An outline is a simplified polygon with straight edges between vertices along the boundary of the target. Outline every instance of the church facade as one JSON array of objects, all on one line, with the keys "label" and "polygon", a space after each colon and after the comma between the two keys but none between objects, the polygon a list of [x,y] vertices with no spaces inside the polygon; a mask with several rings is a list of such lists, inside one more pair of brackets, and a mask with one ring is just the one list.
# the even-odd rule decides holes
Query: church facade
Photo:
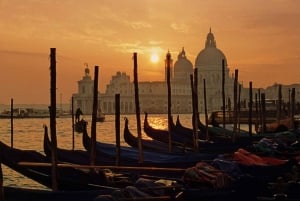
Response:
[{"label": "church facade", "polygon": [[[170,72],[171,94],[171,112],[176,114],[183,113],[192,113],[191,75],[195,76],[194,73],[197,69],[198,106],[200,114],[204,112],[204,82],[205,84],[206,98],[208,111],[220,110],[223,106],[223,76],[224,79],[225,107],[228,109],[233,107],[234,89],[234,75],[230,75],[229,69],[227,66],[227,60],[225,55],[221,50],[217,48],[216,41],[213,34],[210,29],[205,42],[205,46],[196,57],[194,65],[186,56],[184,47],[179,53],[175,61],[171,58]],[[111,79],[104,93],[98,93],[98,107],[106,114],[115,114],[115,98],[116,94],[120,94],[120,110],[122,114],[128,114],[135,113],[135,101],[134,84],[129,75],[124,72],[117,72]],[[141,112],[155,113],[167,113],[168,100],[167,81],[167,60],[165,60],[165,81],[138,82],[140,109]],[[74,107],[80,107],[84,114],[91,114],[93,106],[93,81],[91,77],[89,68],[86,66],[84,76],[78,82],[78,91],[72,95],[74,103]],[[239,100],[241,100],[241,108],[247,107],[247,100],[249,100],[249,88],[245,88],[242,84],[238,83],[238,88],[240,93]],[[266,97],[273,99],[277,99],[278,95],[278,84],[267,88],[268,89],[260,89],[260,93],[266,93]],[[300,95],[300,88],[298,84],[291,86],[282,86],[284,91],[290,90],[290,87],[296,87],[296,100]],[[253,89],[253,93],[256,93],[258,89]],[[285,95],[282,99],[287,99]]]}]

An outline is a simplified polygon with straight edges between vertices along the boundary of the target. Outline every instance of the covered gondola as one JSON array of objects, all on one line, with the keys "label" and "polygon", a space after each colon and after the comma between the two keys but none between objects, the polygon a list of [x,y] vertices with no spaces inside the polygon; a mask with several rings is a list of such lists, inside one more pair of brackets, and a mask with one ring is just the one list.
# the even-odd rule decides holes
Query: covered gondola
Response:
[{"label": "covered gondola", "polygon": [[[182,153],[160,153],[149,151],[143,151],[143,162],[139,164],[139,150],[135,148],[124,146],[120,146],[120,153],[122,160],[127,161],[132,164],[135,163],[144,166],[176,168],[184,168],[192,166],[199,161],[204,160],[211,160],[215,158],[218,154],[196,153],[192,153],[188,154]],[[102,156],[110,157],[114,159],[116,158],[117,148],[114,144],[99,142],[98,140],[96,143],[96,151],[97,155]],[[91,138],[90,137],[85,129],[82,136],[83,141],[83,145],[86,150],[90,151]]]}]

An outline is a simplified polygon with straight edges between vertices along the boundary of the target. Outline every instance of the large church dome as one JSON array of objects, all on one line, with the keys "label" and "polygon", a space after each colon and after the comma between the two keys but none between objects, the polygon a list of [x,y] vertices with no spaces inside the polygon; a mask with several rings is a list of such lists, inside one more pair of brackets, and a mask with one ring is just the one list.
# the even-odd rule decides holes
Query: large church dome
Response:
[{"label": "large church dome", "polygon": [[223,52],[216,47],[216,41],[215,41],[213,33],[212,34],[211,29],[207,36],[207,41],[206,39],[205,47],[198,55],[195,61],[195,67],[199,69],[203,68],[210,67],[210,68],[214,66],[217,67],[221,65],[222,65],[222,61],[224,58],[225,64],[226,67],[227,65],[227,61],[225,56]]}]

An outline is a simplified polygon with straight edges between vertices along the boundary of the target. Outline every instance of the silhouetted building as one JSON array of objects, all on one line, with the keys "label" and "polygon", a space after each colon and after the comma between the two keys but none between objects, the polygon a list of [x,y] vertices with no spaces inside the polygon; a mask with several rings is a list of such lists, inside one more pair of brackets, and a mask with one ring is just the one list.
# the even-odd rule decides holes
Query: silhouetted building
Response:
[{"label": "silhouetted building", "polygon": [[[233,109],[234,75],[230,75],[230,71],[227,65],[227,60],[225,55],[221,50],[217,48],[216,41],[213,34],[210,29],[205,42],[205,46],[196,57],[194,67],[190,60],[186,57],[186,53],[184,47],[178,54],[177,59],[173,66],[173,60],[171,57],[170,70],[172,104],[171,113],[192,113],[192,101],[190,75],[193,75],[195,67],[198,71],[198,98],[199,112],[204,112],[204,99],[203,94],[204,88],[203,80],[205,80],[206,86],[206,95],[208,111],[219,110],[223,107],[222,92],[222,61],[224,61],[224,69],[225,107]],[[134,85],[129,76],[124,72],[117,72],[111,79],[109,84],[106,87],[105,93],[98,93],[98,105],[105,114],[114,114],[115,104],[115,95],[120,93],[121,113],[126,114],[131,113],[135,113],[135,104]],[[141,112],[156,113],[167,113],[167,70],[165,65],[165,81],[139,82],[139,94],[140,108]],[[93,102],[93,81],[89,73],[89,69],[86,65],[84,77],[78,82],[78,89],[77,93],[73,94],[75,104],[74,105],[75,108],[80,107],[84,114],[91,114]],[[278,96],[278,87],[275,85],[264,89],[260,89],[260,93],[265,93],[267,98],[275,100]],[[244,87],[239,83],[241,90],[240,98],[241,102],[241,107],[247,107],[247,103],[249,98],[249,89]],[[283,87],[284,94],[293,87],[296,88],[296,100],[300,95],[300,85],[292,85]],[[258,89],[253,89],[253,94],[257,93]],[[284,101],[288,101],[287,96],[283,96]],[[166,56],[171,56],[169,51]]]}]

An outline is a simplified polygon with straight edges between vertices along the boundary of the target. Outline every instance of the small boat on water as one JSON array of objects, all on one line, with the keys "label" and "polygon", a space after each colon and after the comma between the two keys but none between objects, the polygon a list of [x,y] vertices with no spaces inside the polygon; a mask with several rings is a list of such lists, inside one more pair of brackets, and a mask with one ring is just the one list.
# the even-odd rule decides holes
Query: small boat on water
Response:
[{"label": "small boat on water", "polygon": [[[14,108],[12,114],[13,118],[23,119],[24,118],[49,118],[50,116],[49,109],[28,108],[27,108]],[[0,119],[7,119],[11,118],[11,111],[9,110],[5,110],[0,113]],[[57,111],[57,116],[59,116],[60,112],[61,111]]]},{"label": "small boat on water", "polygon": [[[253,107],[251,112],[252,116],[252,122],[255,123],[259,124],[260,119],[264,116],[264,122],[267,123],[274,122],[279,119],[284,119],[287,117],[288,111],[281,108],[279,104],[279,101],[275,99],[265,99],[264,102],[264,109],[262,109],[263,102],[258,103],[256,108]],[[223,119],[225,124],[230,124],[234,123],[235,119],[235,112],[229,108],[230,109],[223,111],[224,110],[219,110],[211,112],[211,113],[208,120],[209,124],[214,124],[212,123],[216,122],[220,124],[223,123]],[[239,123],[244,124],[248,124],[249,120],[249,114],[250,108],[242,107],[238,112],[238,116],[237,118]],[[225,111],[225,115],[224,117],[224,113]]]},{"label": "small boat on water", "polygon": [[101,110],[100,108],[97,113],[96,122],[104,122],[105,120],[105,115]]},{"label": "small boat on water", "polygon": [[82,119],[79,121],[75,122],[74,126],[74,130],[78,133],[82,133],[85,127],[88,123],[86,120]]}]

